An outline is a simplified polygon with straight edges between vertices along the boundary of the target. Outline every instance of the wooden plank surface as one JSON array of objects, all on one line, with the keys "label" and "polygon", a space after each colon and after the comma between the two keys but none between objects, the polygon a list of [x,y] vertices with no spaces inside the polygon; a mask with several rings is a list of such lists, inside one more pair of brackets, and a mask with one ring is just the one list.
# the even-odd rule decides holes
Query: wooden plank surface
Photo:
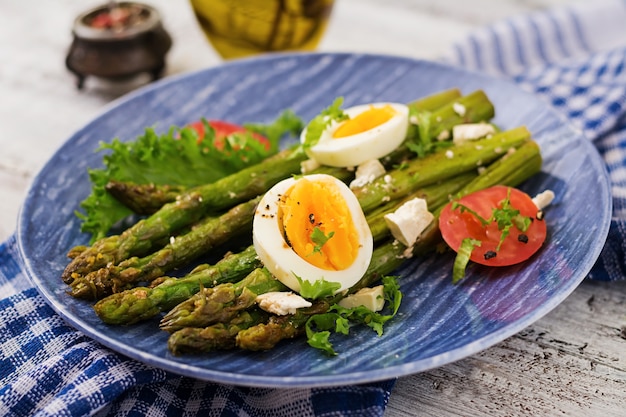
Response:
[{"label": "wooden plank surface", "polygon": [[[585,282],[553,311],[520,333],[476,355],[428,372],[400,378],[392,394],[386,415],[390,417],[413,415],[436,416],[515,416],[519,415],[566,416],[626,416],[626,282],[612,283]],[[53,2],[2,0],[0,6],[3,23],[0,27],[0,129],[0,241],[14,232],[19,208],[29,183],[53,152],[73,133],[106,108],[112,100],[135,87],[137,82],[122,84],[90,79],[84,91],[75,90],[73,76],[65,69],[63,61],[71,40],[70,26],[76,14],[101,3],[81,0],[57,0]],[[327,34],[319,49],[326,51],[350,51],[397,54],[430,59],[438,58],[454,41],[463,37],[472,29],[508,16],[572,2],[568,0],[500,1],[426,0],[338,0]],[[167,75],[178,74],[221,63],[199,31],[186,0],[145,0],[161,11],[166,27],[174,39],[174,46],[168,56]]]},{"label": "wooden plank surface", "polygon": [[424,416],[481,416],[486,415],[509,416],[521,415],[540,416],[626,416],[626,287],[626,282],[610,283],[586,281],[558,307],[545,317],[518,334],[474,356],[440,368],[412,376],[400,378],[390,400],[387,416],[419,415]]}]

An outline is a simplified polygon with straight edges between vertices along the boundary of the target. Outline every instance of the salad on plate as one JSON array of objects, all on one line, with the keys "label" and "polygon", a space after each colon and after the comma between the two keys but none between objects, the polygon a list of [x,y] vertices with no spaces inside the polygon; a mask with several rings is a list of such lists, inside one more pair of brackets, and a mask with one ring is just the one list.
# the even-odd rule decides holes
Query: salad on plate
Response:
[{"label": "salad on plate", "polygon": [[[353,325],[369,326],[381,337],[385,323],[395,318],[403,298],[395,271],[408,259],[418,256],[436,256],[445,249],[458,252],[449,276],[455,284],[463,279],[468,262],[499,267],[530,261],[548,236],[542,212],[555,196],[549,191],[533,197],[515,188],[542,169],[541,150],[525,126],[502,130],[492,123],[495,107],[481,89],[465,95],[453,88],[407,103],[374,102],[343,109],[341,96],[307,123],[287,109],[273,123],[237,125],[223,120],[202,119],[160,135],[150,128],[134,141],[103,144],[105,168],[91,170],[92,193],[79,205],[83,231],[92,235],[91,244],[71,248],[62,279],[71,295],[92,304],[101,321],[118,327],[160,317],[160,331],[169,332],[168,347],[173,354],[200,354],[223,349],[270,350],[286,339],[304,336],[311,347],[336,356],[332,341],[336,334],[348,334]],[[279,143],[286,134],[299,138],[297,144],[281,150]]]}]

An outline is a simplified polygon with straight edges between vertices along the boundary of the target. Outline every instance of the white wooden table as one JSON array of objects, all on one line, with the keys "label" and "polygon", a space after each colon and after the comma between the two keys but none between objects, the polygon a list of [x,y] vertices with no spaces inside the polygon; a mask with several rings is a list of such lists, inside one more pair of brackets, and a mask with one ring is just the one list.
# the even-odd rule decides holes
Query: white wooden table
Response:
[{"label": "white wooden table", "polygon": [[[552,312],[520,333],[481,353],[435,370],[401,378],[394,389],[387,411],[387,416],[424,415],[440,416],[523,415],[626,416],[626,282],[612,283],[584,282],[568,299]],[[84,91],[75,89],[75,79],[65,68],[64,59],[71,40],[70,30],[74,17],[89,8],[105,2],[78,0],[39,1],[35,0],[0,0],[0,113],[0,241],[14,232],[19,208],[31,179],[60,145],[75,131],[101,112],[108,102],[137,86],[88,78]],[[573,0],[496,1],[484,0],[337,0],[329,28],[319,50],[348,51],[397,54],[420,58],[435,59],[472,29],[504,17],[552,6],[565,4]],[[173,37],[174,45],[168,56],[166,75],[181,73],[219,64],[220,60],[200,32],[185,0],[144,0],[161,11],[166,28]]]}]

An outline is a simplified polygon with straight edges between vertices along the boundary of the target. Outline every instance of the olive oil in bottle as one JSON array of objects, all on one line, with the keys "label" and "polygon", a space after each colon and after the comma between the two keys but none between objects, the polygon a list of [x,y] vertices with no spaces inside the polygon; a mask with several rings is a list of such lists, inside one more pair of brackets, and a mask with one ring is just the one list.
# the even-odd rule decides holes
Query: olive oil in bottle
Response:
[{"label": "olive oil in bottle", "polygon": [[286,51],[298,51],[315,50],[326,28],[333,4],[333,0],[190,0],[199,24],[214,48],[224,58],[229,59],[267,52]]}]

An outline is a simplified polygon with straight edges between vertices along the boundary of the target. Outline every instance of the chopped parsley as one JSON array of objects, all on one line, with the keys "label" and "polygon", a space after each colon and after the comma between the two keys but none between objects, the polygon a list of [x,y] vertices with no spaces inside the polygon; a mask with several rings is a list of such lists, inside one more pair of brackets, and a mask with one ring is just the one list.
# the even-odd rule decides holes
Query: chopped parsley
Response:
[{"label": "chopped parsley", "polygon": [[328,312],[314,315],[309,318],[305,326],[306,330],[308,344],[313,347],[321,350],[329,355],[337,355],[330,340],[332,333],[336,333],[348,335],[351,323],[359,324],[363,324],[373,329],[380,337],[383,333],[383,325],[396,315],[401,303],[402,295],[396,277],[391,276],[387,276],[382,279],[384,290],[384,295],[386,303],[385,308],[388,314],[383,314],[379,312],[374,312],[362,306],[347,309],[336,304],[331,306]]},{"label": "chopped parsley", "polygon": [[311,239],[315,245],[311,254],[320,253],[323,246],[325,244],[334,236],[334,231],[331,231],[327,236],[319,227],[315,226],[311,235]]}]

